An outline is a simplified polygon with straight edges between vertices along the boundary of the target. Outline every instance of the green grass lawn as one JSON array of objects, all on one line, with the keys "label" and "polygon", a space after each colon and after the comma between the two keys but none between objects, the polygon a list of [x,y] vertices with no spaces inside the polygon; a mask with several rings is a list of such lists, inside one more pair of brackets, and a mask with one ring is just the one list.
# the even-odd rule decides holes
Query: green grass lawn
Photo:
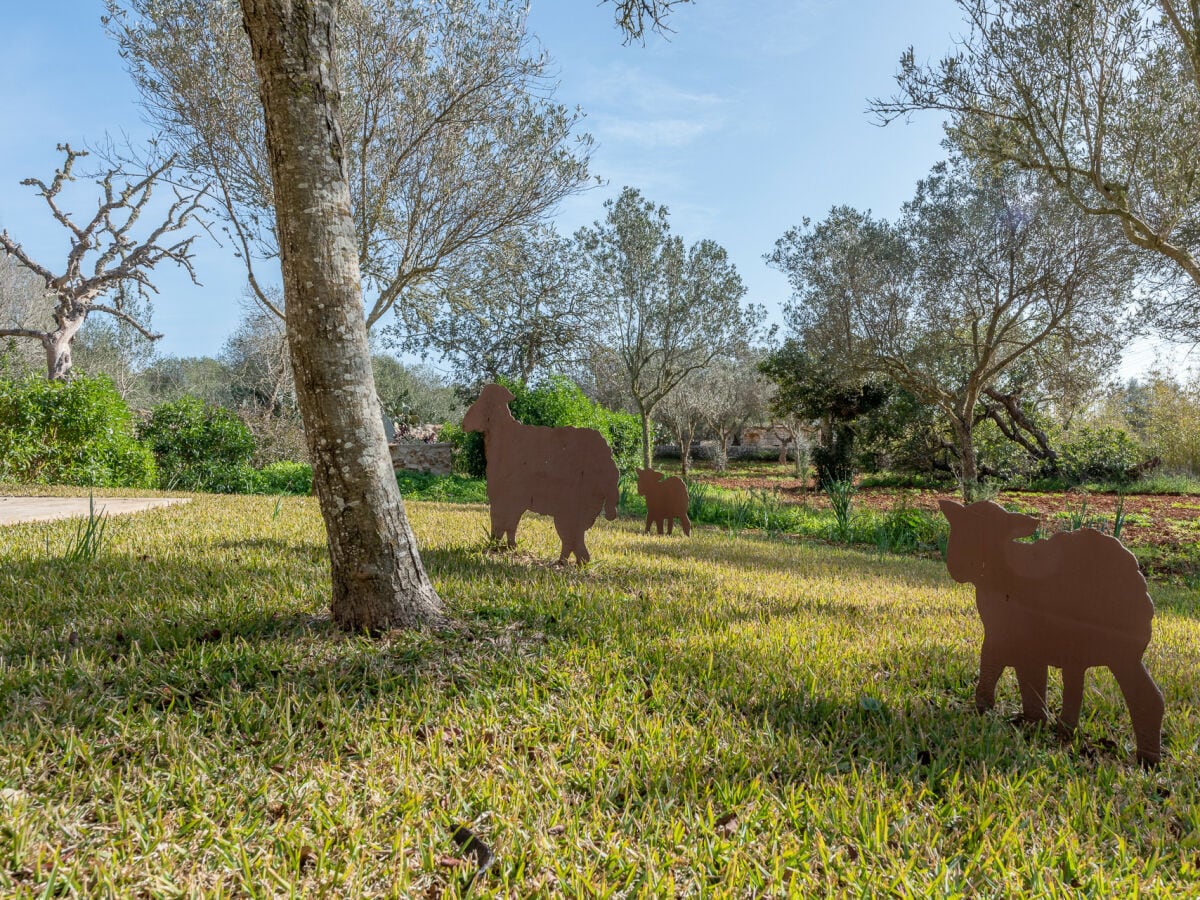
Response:
[{"label": "green grass lawn", "polygon": [[7,896],[463,896],[473,867],[450,837],[463,824],[494,850],[495,862],[470,889],[476,896],[1198,896],[1200,889],[1200,600],[1180,588],[1154,587],[1159,613],[1147,663],[1167,697],[1164,764],[1150,772],[1132,765],[1132,732],[1109,673],[1092,670],[1085,699],[1082,739],[1061,745],[1052,729],[1013,726],[1020,703],[1010,671],[995,714],[976,716],[971,702],[981,633],[970,588],[951,583],[941,563],[700,528],[689,538],[644,536],[636,519],[598,523],[589,540],[594,562],[583,570],[550,566],[559,549],[549,520],[527,516],[517,554],[486,553],[484,506],[409,503],[427,566],[458,624],[446,632],[367,640],[330,629],[325,538],[311,497],[197,497],[192,504],[111,520],[99,558],[83,566],[60,561],[76,526],[67,522],[0,528],[0,894]]}]

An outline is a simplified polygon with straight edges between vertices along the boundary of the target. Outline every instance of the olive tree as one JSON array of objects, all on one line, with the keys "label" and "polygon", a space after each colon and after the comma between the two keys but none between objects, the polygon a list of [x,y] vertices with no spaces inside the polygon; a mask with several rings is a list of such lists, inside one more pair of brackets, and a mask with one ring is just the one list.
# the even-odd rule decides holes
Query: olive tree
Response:
[{"label": "olive tree", "polygon": [[650,420],[659,403],[689,375],[723,354],[730,353],[754,335],[765,314],[761,308],[742,305],[746,287],[723,248],[711,240],[701,240],[686,249],[681,238],[671,234],[666,206],[655,207],[635,189],[627,186],[617,199],[606,201],[606,218],[576,232],[581,271],[580,284],[588,305],[587,337],[591,343],[618,356],[626,390],[643,425],[643,464],[649,469],[651,452]]},{"label": "olive tree", "polygon": [[701,373],[703,414],[704,422],[715,437],[714,469],[722,473],[727,469],[729,442],[749,421],[764,414],[766,406],[766,383],[757,368],[757,354],[744,346],[732,353],[714,359]]},{"label": "olive tree", "polygon": [[[514,0],[342,0],[333,24],[344,159],[368,329],[394,308],[401,328],[417,326],[437,295],[436,283],[467,251],[489,245],[498,235],[543,216],[586,183],[590,139],[573,135],[579,115],[554,101],[550,57],[534,48],[526,32],[524,4]],[[268,288],[282,250],[275,217],[272,171],[250,44],[244,34],[237,0],[109,0],[106,26],[117,42],[161,141],[177,152],[180,166],[211,183],[227,233],[244,264],[257,302],[283,317]]]},{"label": "olive tree", "polygon": [[1142,263],[1160,283],[1147,297],[1147,313],[1166,335],[1195,342],[1200,334],[1200,5],[1172,0],[958,0],[970,30],[955,52],[932,66],[919,63],[912,47],[901,57],[897,95],[872,103],[877,115],[885,122],[919,109],[949,112],[951,137],[969,155],[1037,172],[1079,211],[1116,223],[1113,236],[1143,250]]},{"label": "olive tree", "polygon": [[241,0],[242,22],[249,39],[265,127],[263,134],[273,199],[273,217],[283,277],[289,352],[331,558],[333,620],[349,629],[375,631],[394,626],[423,626],[442,619],[442,604],[425,571],[397,487],[378,410],[362,296],[360,240],[351,203],[350,168],[341,122],[337,37],[338,0]]},{"label": "olive tree", "polygon": [[942,411],[953,429],[964,495],[973,495],[978,478],[973,432],[988,397],[998,398],[1001,378],[1058,335],[1099,344],[1120,338],[1121,312],[1129,303],[1133,274],[1128,254],[1113,243],[1107,221],[1082,215],[1036,176],[1007,167],[997,170],[979,169],[960,160],[936,166],[895,224],[849,208],[835,208],[824,221],[788,231],[768,260],[787,274],[796,292],[791,305],[793,324],[808,346],[821,346],[865,372],[881,374]]},{"label": "olive tree", "polygon": [[682,476],[687,477],[691,468],[691,449],[696,433],[703,425],[705,420],[707,388],[700,371],[694,371],[686,377],[658,404],[654,419],[669,432],[679,446]]}]

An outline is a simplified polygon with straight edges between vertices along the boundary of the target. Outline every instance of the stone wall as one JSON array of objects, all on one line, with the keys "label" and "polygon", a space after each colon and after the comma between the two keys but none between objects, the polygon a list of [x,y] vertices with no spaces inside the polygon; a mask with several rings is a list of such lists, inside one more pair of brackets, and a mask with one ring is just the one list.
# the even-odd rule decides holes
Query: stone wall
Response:
[{"label": "stone wall", "polygon": [[394,468],[398,470],[403,469],[441,475],[451,474],[452,444],[447,443],[401,442],[389,444]]}]

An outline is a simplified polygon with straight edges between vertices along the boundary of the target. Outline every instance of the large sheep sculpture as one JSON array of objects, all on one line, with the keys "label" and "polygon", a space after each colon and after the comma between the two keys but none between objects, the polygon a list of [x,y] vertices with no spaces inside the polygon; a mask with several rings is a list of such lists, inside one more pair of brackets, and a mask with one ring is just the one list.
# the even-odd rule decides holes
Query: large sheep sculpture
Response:
[{"label": "large sheep sculpture", "polygon": [[562,544],[560,562],[566,562],[572,553],[580,565],[591,559],[585,544],[585,533],[602,510],[610,520],[617,517],[619,474],[608,445],[599,431],[584,428],[527,426],[516,421],[507,405],[515,397],[500,384],[488,384],[463,418],[463,430],[484,433],[487,484],[493,540],[505,539],[510,548],[516,546],[516,532],[522,514],[528,510],[552,517]]},{"label": "large sheep sculpture", "polygon": [[1073,732],[1078,722],[1087,667],[1108,666],[1120,686],[1133,722],[1139,761],[1148,765],[1159,762],[1164,701],[1160,692],[1141,659],[1150,639],[1153,605],[1134,556],[1118,540],[1088,528],[1029,543],[1018,543],[1016,539],[1033,535],[1039,526],[1038,518],[1009,512],[989,500],[967,506],[945,499],[939,503],[951,526],[945,558],[950,575],[957,581],[975,584],[977,607],[985,627],[975,705],[981,712],[994,706],[996,684],[1007,665],[1016,669],[1025,720],[1046,720],[1047,667],[1062,668],[1063,706],[1059,722],[1065,731]]}]

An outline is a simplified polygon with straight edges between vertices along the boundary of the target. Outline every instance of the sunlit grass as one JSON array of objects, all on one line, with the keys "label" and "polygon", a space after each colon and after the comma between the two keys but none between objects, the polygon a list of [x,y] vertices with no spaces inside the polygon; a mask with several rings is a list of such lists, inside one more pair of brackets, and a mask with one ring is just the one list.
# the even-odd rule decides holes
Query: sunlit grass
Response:
[{"label": "sunlit grass", "polygon": [[594,563],[583,570],[550,566],[559,549],[549,520],[528,516],[516,554],[486,553],[484,506],[409,504],[428,568],[459,625],[433,635],[396,633],[376,641],[338,633],[327,624],[327,555],[319,516],[310,497],[197,497],[192,504],[112,519],[98,560],[84,566],[63,561],[74,524],[62,521],[0,530],[0,895],[163,896],[461,896],[472,868],[450,838],[464,824],[495,850],[496,861],[472,889],[482,896],[1132,896],[1194,896],[1200,888],[1200,690],[1200,606],[1194,593],[1156,587],[1159,612],[1148,664],[1168,698],[1164,765],[1148,773],[1132,765],[1132,735],[1117,687],[1105,671],[1089,676],[1081,742],[1061,746],[1051,730],[1012,726],[1019,702],[1010,672],[996,714],[974,715],[972,697],[980,630],[969,588],[952,584],[940,563],[699,528],[691,538],[643,536],[640,521],[600,522],[589,537]]}]

